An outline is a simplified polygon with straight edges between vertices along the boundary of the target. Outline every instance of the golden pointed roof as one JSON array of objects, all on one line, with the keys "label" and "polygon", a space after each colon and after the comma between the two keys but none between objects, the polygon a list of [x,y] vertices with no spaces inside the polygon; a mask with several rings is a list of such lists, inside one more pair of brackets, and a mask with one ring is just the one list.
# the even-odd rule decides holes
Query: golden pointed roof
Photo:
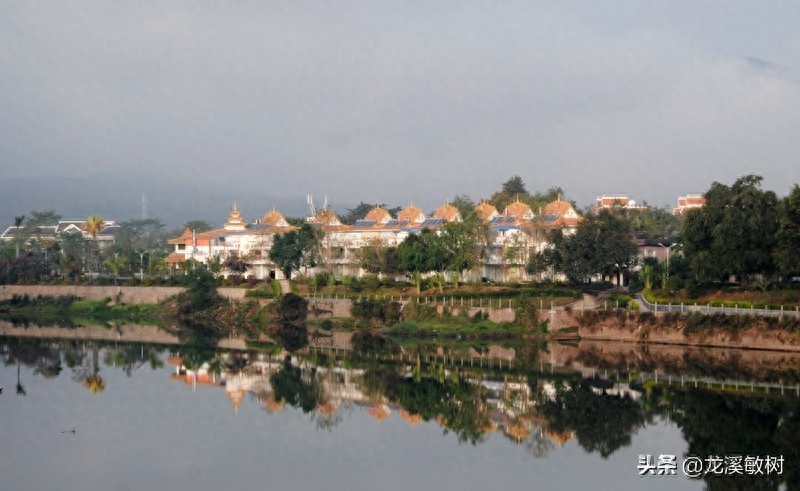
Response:
[{"label": "golden pointed roof", "polygon": [[233,208],[226,222],[224,223],[223,228],[226,230],[231,230],[235,231],[244,230],[247,228],[247,224],[241,214],[237,209],[235,201],[233,204]]},{"label": "golden pointed roof", "polygon": [[228,392],[228,396],[232,403],[234,404],[236,412],[238,413],[238,408],[243,400],[245,395],[245,391],[241,390],[234,390]]},{"label": "golden pointed roof", "polygon": [[495,207],[484,200],[482,200],[479,204],[475,206],[475,210],[478,214],[484,221],[488,221],[495,217],[499,215],[498,211]]},{"label": "golden pointed roof", "polygon": [[279,402],[274,400],[273,398],[266,398],[264,401],[265,407],[271,412],[276,412],[281,410],[285,407],[285,403],[283,400]]},{"label": "golden pointed roof", "polygon": [[413,426],[421,422],[422,418],[420,414],[411,414],[403,408],[400,412],[400,417],[405,421],[411,426]]},{"label": "golden pointed roof", "polygon": [[382,421],[389,418],[390,414],[382,404],[375,407],[370,407],[367,411],[372,417],[379,421]]},{"label": "golden pointed roof", "polygon": [[550,440],[555,442],[563,447],[565,443],[572,439],[572,433],[568,431],[561,431],[561,432],[545,428],[543,432]]},{"label": "golden pointed roof", "polygon": [[338,409],[338,405],[334,404],[329,401],[329,402],[323,404],[317,405],[317,410],[322,414],[326,416],[330,416],[336,413]]},{"label": "golden pointed roof", "polygon": [[398,213],[397,219],[402,221],[403,220],[407,220],[413,223],[420,223],[425,220],[425,216],[421,209],[411,204]]},{"label": "golden pointed roof", "polygon": [[459,210],[454,206],[446,202],[443,206],[436,210],[433,215],[433,218],[439,218],[444,220],[448,222],[454,222],[452,221],[461,222],[461,216]]},{"label": "golden pointed roof", "polygon": [[529,428],[523,424],[519,423],[508,425],[504,427],[504,433],[515,440],[518,443],[522,441],[528,437],[531,432]]},{"label": "golden pointed roof", "polygon": [[391,216],[387,210],[383,209],[380,205],[376,205],[372,210],[370,210],[364,218],[364,220],[373,220],[377,223],[384,224],[390,220],[391,220]]},{"label": "golden pointed roof", "polygon": [[273,207],[273,209],[262,217],[261,222],[263,224],[268,224],[272,227],[280,228],[289,226],[289,224],[283,215],[279,212]]},{"label": "golden pointed roof", "polygon": [[530,206],[522,202],[518,199],[513,203],[508,205],[505,210],[505,214],[508,216],[514,216],[518,219],[531,219],[534,215]]}]

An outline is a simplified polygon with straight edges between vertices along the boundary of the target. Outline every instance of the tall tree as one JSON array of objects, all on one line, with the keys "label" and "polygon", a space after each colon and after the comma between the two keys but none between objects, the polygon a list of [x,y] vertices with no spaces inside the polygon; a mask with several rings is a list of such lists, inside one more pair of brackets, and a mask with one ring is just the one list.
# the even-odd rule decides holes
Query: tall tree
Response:
[{"label": "tall tree", "polygon": [[722,280],[733,274],[741,281],[748,281],[754,275],[769,275],[774,271],[773,250],[778,223],[778,201],[774,192],[761,190],[762,176],[749,175],[739,178],[731,187],[715,182],[705,195],[706,205],[702,208],[689,211],[681,232],[684,253],[696,277],[701,281]]},{"label": "tall tree", "polygon": [[597,214],[588,218],[579,224],[575,234],[566,236],[559,231],[555,232],[551,241],[551,247],[543,253],[543,262],[555,271],[564,273],[571,282],[581,283],[588,281],[595,275],[616,276],[618,284],[622,284],[622,274],[636,264],[638,249],[632,238],[629,222],[604,209]]},{"label": "tall tree", "polygon": [[420,294],[420,286],[419,279],[423,273],[434,271],[442,272],[446,269],[447,261],[446,252],[438,235],[430,229],[423,229],[420,233],[409,235],[398,247],[399,266],[417,285],[417,290]]},{"label": "tall tree", "polygon": [[164,224],[158,219],[152,218],[150,219],[136,219],[125,221],[119,223],[119,230],[116,236],[115,244],[121,252],[128,254],[135,250],[153,250],[162,248],[167,239]]},{"label": "tall tree", "polygon": [[800,232],[800,186],[795,184],[790,194],[781,200],[779,208],[778,227],[776,238],[776,243],[773,256],[780,273],[788,277],[800,275]]},{"label": "tall tree", "polygon": [[234,251],[229,253],[222,263],[223,267],[235,275],[244,275],[251,266],[250,261],[246,258]]},{"label": "tall tree", "polygon": [[213,225],[209,222],[205,220],[190,220],[185,223],[183,227],[184,229],[188,229],[198,233],[209,231],[213,229]]},{"label": "tall tree", "polygon": [[35,210],[31,212],[31,216],[28,220],[28,225],[33,227],[58,225],[57,224],[63,217],[51,209],[45,209],[47,210],[37,211]]},{"label": "tall tree", "polygon": [[103,218],[96,215],[92,215],[87,218],[86,225],[86,231],[91,235],[94,240],[96,240],[97,236],[105,227],[105,223]]},{"label": "tall tree", "polygon": [[370,273],[380,275],[393,275],[399,272],[399,260],[397,247],[388,246],[380,239],[376,237],[367,241],[365,245],[356,250],[356,259],[361,268]]},{"label": "tall tree", "polygon": [[294,230],[281,234],[276,234],[273,239],[273,243],[268,256],[281,270],[286,278],[290,278],[293,271],[297,270],[301,267],[315,267],[319,246],[322,236],[322,232],[313,228],[309,223],[304,223],[299,230]]},{"label": "tall tree", "polygon": [[518,195],[527,195],[529,194],[522,179],[519,175],[515,175],[502,184],[502,192],[506,194],[511,196]]}]

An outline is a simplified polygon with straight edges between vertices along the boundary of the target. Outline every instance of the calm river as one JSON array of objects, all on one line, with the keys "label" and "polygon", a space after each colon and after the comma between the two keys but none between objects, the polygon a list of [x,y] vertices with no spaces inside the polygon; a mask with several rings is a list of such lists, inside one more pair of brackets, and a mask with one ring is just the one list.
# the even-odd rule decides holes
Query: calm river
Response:
[{"label": "calm river", "polygon": [[[199,347],[0,338],[0,490],[302,490],[325,489],[390,490],[578,489],[792,489],[797,487],[800,435],[797,356],[787,354],[643,349],[631,346],[589,345],[540,347],[453,347],[405,346],[399,351],[360,354],[327,348],[308,348],[292,355],[278,349],[228,352]],[[686,460],[700,464],[699,478],[686,477]]]}]

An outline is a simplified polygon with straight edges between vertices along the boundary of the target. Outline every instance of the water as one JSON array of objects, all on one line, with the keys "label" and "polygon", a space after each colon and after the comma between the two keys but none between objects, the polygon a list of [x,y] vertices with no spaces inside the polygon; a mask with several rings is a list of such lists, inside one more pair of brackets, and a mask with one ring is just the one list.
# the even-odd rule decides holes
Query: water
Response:
[{"label": "water", "polygon": [[[17,490],[290,489],[570,489],[739,489],[796,487],[800,421],[794,383],[798,365],[791,355],[763,353],[771,368],[765,372],[753,355],[706,352],[705,360],[726,359],[727,367],[707,361],[703,367],[692,353],[648,354],[649,360],[631,346],[599,356],[595,346],[572,352],[553,347],[527,361],[517,357],[500,369],[461,368],[458,355],[445,365],[442,356],[418,365],[407,355],[358,357],[351,353],[310,349],[303,357],[276,352],[218,352],[188,371],[177,362],[180,347],[6,338],[0,340],[3,364],[0,368],[0,477],[3,489]],[[687,479],[680,468],[685,456],[689,454],[785,455],[784,472],[750,481],[745,478]],[[639,476],[640,455],[676,455],[677,476]],[[671,355],[684,361],[684,387],[678,373],[644,376],[642,367],[662,368]],[[723,390],[713,380],[734,381],[731,365],[742,376],[739,391]],[[693,377],[706,381],[707,388],[687,383]],[[575,366],[579,357],[596,364]],[[564,364],[554,364],[554,356],[565,357]]]}]

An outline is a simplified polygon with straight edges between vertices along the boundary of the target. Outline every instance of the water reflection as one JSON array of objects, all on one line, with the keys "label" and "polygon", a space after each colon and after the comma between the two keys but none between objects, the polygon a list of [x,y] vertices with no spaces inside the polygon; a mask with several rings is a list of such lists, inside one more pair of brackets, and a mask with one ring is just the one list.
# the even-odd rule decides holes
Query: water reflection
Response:
[{"label": "water reflection", "polygon": [[18,395],[28,394],[20,367],[30,367],[32,376],[57,380],[66,365],[73,379],[98,397],[105,397],[106,374],[114,370],[133,378],[138,371],[171,367],[170,378],[196,390],[199,385],[224,391],[236,412],[245,404],[256,404],[271,416],[296,407],[318,431],[335,432],[349,415],[360,411],[377,421],[399,418],[411,427],[426,422],[467,445],[480,445],[492,435],[502,435],[532,459],[548,459],[567,444],[606,459],[634,443],[634,436],[650,426],[667,422],[679,428],[691,455],[782,455],[785,459],[784,474],[734,478],[706,477],[708,489],[776,489],[782,484],[800,483],[800,418],[797,380],[800,358],[791,354],[678,349],[590,344],[567,346],[467,346],[407,345],[389,349],[380,342],[377,350],[367,349],[377,342],[367,339],[357,351],[316,346],[289,353],[276,345],[248,351],[222,351],[196,338],[184,346],[167,348],[158,345],[4,338],[0,343],[3,364],[16,368]]}]

